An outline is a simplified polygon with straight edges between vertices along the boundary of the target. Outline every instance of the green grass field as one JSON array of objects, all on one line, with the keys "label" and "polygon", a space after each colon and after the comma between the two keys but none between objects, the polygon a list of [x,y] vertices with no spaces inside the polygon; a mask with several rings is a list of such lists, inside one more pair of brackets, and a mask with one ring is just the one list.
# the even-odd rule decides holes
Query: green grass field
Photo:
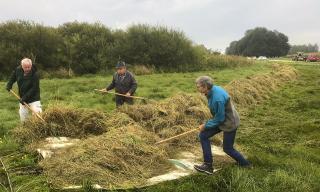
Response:
[{"label": "green grass field", "polygon": [[[246,155],[253,165],[253,169],[244,169],[228,164],[223,169],[212,176],[197,174],[179,180],[162,183],[158,185],[142,189],[133,189],[132,191],[258,191],[320,191],[320,103],[320,66],[309,66],[295,65],[300,75],[297,80],[286,85],[281,89],[274,93],[270,99],[257,106],[248,108],[246,113],[241,116],[242,124],[238,132],[236,143]],[[25,174],[25,170],[35,170],[37,166],[35,154],[26,154],[10,137],[9,130],[15,127],[19,122],[17,102],[14,97],[9,95],[4,89],[0,93],[0,155],[9,169],[14,188],[24,187],[20,191],[52,191],[43,176],[34,174]],[[95,93],[92,89],[105,87],[111,80],[111,76],[86,76],[69,79],[47,79],[41,80],[41,90],[42,102],[44,110],[50,105],[61,103],[82,108],[92,108],[109,112],[114,110],[114,103],[111,95],[102,95]],[[271,62],[261,62],[256,65],[247,67],[217,71],[211,71],[191,73],[181,73],[159,74],[136,77],[139,84],[137,95],[158,100],[164,99],[180,92],[195,92],[194,79],[200,75],[212,75],[218,85],[224,85],[234,79],[244,78],[248,76],[271,71]],[[7,179],[0,175],[0,182]],[[0,87],[4,87],[5,83],[1,82]]]}]

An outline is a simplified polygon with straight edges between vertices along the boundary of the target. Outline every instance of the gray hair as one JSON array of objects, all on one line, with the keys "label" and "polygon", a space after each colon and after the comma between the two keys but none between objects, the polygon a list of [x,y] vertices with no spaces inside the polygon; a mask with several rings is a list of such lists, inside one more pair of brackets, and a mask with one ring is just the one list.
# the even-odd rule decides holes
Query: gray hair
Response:
[{"label": "gray hair", "polygon": [[25,58],[21,60],[21,65],[26,64],[28,63],[32,65],[32,60],[28,58]]},{"label": "gray hair", "polygon": [[211,89],[213,85],[213,81],[211,77],[207,76],[201,76],[197,78],[195,82],[196,82],[196,84],[201,86],[202,87],[208,87],[206,88]]}]

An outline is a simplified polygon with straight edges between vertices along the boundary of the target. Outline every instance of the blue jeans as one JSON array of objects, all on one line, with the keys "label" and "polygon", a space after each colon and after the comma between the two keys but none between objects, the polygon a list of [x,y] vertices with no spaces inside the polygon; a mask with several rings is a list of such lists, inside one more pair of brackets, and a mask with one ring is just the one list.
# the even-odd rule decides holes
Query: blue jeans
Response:
[{"label": "blue jeans", "polygon": [[[238,151],[233,148],[236,133],[237,129],[236,130],[229,132],[223,132],[223,148],[224,152],[237,161],[237,162],[240,166],[244,166],[249,165],[249,163]],[[200,132],[199,136],[203,152],[204,163],[205,162],[206,163],[212,164],[213,162],[211,147],[211,144],[209,138],[222,131],[217,127],[216,127]]]}]

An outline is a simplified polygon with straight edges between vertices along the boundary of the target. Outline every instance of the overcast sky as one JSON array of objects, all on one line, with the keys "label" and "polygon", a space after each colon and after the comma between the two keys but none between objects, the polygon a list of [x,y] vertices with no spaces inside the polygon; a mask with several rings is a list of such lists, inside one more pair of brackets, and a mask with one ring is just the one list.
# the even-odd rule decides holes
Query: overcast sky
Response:
[{"label": "overcast sky", "polygon": [[55,26],[71,21],[88,22],[92,23],[97,21],[112,29],[119,28],[124,29],[133,24],[138,24],[163,25],[174,29],[183,31],[192,41],[198,44],[203,44],[208,48],[220,51],[224,51],[231,41],[237,40],[243,37],[245,31],[256,27],[265,27],[270,30],[276,30],[283,33],[289,37],[289,44],[301,44],[316,43],[320,46],[320,0],[208,0],[0,0],[0,22],[17,19],[30,20],[46,25]]}]

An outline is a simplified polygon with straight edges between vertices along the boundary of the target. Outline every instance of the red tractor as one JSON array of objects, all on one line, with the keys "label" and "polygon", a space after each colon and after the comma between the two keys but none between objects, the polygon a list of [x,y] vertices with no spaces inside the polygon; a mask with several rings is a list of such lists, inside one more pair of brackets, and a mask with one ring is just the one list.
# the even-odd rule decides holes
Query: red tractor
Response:
[{"label": "red tractor", "polygon": [[312,54],[311,54],[307,57],[306,61],[309,62],[315,62],[320,61],[320,56]]}]

